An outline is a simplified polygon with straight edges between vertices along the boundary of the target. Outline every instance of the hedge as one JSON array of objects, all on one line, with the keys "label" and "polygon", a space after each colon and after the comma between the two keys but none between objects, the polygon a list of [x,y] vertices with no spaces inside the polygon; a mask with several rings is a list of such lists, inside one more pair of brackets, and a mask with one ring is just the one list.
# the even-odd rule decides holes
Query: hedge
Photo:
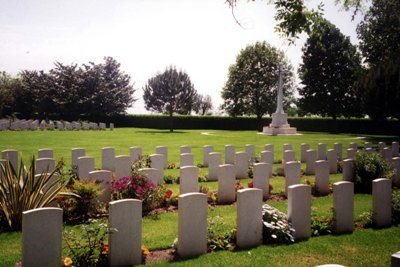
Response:
[{"label": "hedge", "polygon": [[[367,119],[338,119],[335,121],[330,118],[304,118],[294,117],[288,119],[291,126],[296,128],[299,131],[338,133],[363,134],[371,134],[400,135],[400,121],[396,120],[380,121],[375,121]],[[261,130],[263,125],[269,125],[272,119],[267,117],[263,118],[260,125],[255,117],[241,117],[211,116],[188,116],[174,115],[174,129],[205,129],[228,130]],[[169,117],[165,115],[120,115],[107,118],[103,118],[103,122],[113,122],[116,127],[133,127],[142,128],[169,129]]]}]

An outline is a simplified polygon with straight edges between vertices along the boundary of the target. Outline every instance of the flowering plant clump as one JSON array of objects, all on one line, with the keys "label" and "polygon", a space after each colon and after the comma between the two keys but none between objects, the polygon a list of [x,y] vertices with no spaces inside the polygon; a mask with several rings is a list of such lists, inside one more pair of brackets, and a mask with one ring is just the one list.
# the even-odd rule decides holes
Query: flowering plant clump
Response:
[{"label": "flowering plant clump", "polygon": [[146,214],[152,210],[161,206],[165,201],[165,188],[162,186],[157,186],[144,176],[140,174],[135,174],[130,177],[124,177],[119,179],[114,182],[112,186],[113,192],[113,198],[116,199],[133,198],[143,200],[143,212]]},{"label": "flowering plant clump", "polygon": [[293,236],[294,230],[288,221],[286,214],[281,212],[275,208],[265,204],[263,207],[263,239],[265,243],[282,243],[286,244],[295,242]]},{"label": "flowering plant clump", "polygon": [[65,257],[63,261],[63,266],[90,267],[107,266],[107,262],[108,246],[105,242],[106,238],[110,232],[118,231],[115,229],[110,228],[104,223],[100,223],[95,220],[91,220],[89,224],[84,224],[71,228],[71,230],[65,230],[63,234],[63,238],[65,242],[68,253],[71,257]]}]

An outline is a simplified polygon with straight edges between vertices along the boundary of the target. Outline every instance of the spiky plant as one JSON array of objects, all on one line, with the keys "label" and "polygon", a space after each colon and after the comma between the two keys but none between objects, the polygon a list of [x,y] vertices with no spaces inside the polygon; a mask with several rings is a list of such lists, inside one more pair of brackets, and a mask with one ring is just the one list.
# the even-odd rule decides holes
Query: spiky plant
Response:
[{"label": "spiky plant", "polygon": [[8,159],[4,165],[0,165],[0,207],[3,211],[7,219],[9,225],[12,230],[20,230],[22,226],[22,213],[27,210],[44,207],[56,198],[66,184],[66,182],[54,174],[59,171],[57,167],[53,172],[49,173],[47,171],[35,176],[35,158],[32,156],[31,164],[28,170],[21,160],[18,174]]}]

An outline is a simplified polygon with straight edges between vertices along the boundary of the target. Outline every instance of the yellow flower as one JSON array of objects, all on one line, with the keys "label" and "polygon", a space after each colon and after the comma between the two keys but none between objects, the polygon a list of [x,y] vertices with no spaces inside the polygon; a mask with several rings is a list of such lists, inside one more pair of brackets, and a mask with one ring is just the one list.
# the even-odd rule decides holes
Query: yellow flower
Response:
[{"label": "yellow flower", "polygon": [[149,255],[150,253],[151,252],[147,249],[149,248],[146,248],[143,244],[141,247],[142,254],[145,256]]},{"label": "yellow flower", "polygon": [[73,262],[71,258],[70,257],[66,257],[63,262],[63,266],[67,267],[71,266]]}]

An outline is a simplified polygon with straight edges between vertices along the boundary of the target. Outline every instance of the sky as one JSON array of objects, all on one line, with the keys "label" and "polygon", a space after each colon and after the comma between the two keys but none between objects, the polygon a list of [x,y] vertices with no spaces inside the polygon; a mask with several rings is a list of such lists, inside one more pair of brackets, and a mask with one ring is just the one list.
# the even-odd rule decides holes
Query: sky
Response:
[{"label": "sky", "polygon": [[[54,67],[54,62],[60,62],[67,65],[74,63],[80,65],[90,62],[103,63],[104,56],[111,56],[121,64],[121,70],[130,75],[136,89],[135,96],[138,100],[127,112],[135,114],[150,113],[145,110],[142,97],[143,87],[149,78],[164,71],[166,67],[173,65],[187,73],[198,92],[203,95],[208,94],[213,98],[214,113],[218,113],[218,107],[222,104],[221,91],[227,79],[228,69],[234,62],[241,49],[258,41],[265,41],[283,51],[296,71],[301,61],[301,49],[306,39],[304,34],[294,45],[290,45],[275,32],[274,8],[265,1],[250,2],[241,0],[234,10],[235,16],[240,22],[242,27],[237,24],[228,5],[224,0],[68,0],[0,0],[0,71],[5,71],[14,76],[21,70],[41,70],[48,71]],[[333,4],[333,0],[324,1],[324,16],[338,27],[344,35],[350,36],[353,45],[358,43],[355,30],[361,16],[352,21],[351,17],[352,13],[343,11]],[[308,6],[317,6],[320,1],[310,0],[306,2]]]}]

